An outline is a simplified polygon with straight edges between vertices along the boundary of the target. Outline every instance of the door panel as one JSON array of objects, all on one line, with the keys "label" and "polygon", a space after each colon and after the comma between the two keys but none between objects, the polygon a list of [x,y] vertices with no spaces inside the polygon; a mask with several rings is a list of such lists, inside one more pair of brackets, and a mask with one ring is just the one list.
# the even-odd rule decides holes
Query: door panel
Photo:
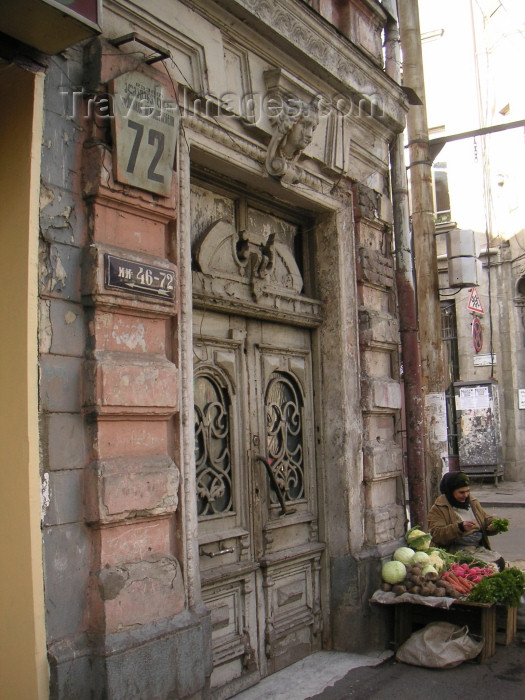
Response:
[{"label": "door panel", "polygon": [[212,685],[218,697],[226,696],[320,648],[319,571],[323,545],[318,542],[317,511],[313,432],[312,374],[309,330],[249,318],[196,310],[194,315],[197,490],[202,597],[212,612],[212,639],[214,658]]}]

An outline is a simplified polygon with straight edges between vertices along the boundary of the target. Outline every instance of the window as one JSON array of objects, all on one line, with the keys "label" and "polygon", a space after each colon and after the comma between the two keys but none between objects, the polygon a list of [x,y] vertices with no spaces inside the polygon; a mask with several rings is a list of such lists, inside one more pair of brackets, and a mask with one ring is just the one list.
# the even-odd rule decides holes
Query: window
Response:
[{"label": "window", "polygon": [[433,164],[434,195],[435,199],[436,222],[438,223],[451,221],[451,212],[448,179],[447,164],[443,162]]}]

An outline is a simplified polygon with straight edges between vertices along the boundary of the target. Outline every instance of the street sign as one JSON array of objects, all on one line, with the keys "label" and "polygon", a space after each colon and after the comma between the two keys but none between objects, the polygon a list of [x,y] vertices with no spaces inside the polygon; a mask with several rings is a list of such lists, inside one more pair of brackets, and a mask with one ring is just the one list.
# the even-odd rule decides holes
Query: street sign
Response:
[{"label": "street sign", "polygon": [[473,362],[474,366],[495,366],[497,363],[497,355],[488,353],[489,354],[479,354],[473,357]]},{"label": "street sign", "polygon": [[109,254],[104,254],[105,282],[105,289],[116,289],[130,293],[154,297],[166,301],[173,301],[175,293],[175,273],[172,269],[143,264]]},{"label": "street sign", "polygon": [[469,310],[477,312],[483,314],[484,312],[479,296],[475,287],[470,290],[470,295],[467,307]]},{"label": "street sign", "polygon": [[178,106],[174,98],[166,94],[164,85],[137,71],[132,71],[116,78],[111,85],[113,101],[113,135],[115,147],[113,160],[115,179],[124,183],[165,196],[170,194],[175,154],[180,118]]},{"label": "street sign", "polygon": [[483,333],[481,323],[478,318],[474,318],[472,324],[472,332],[473,346],[477,354],[481,351],[483,344]]}]

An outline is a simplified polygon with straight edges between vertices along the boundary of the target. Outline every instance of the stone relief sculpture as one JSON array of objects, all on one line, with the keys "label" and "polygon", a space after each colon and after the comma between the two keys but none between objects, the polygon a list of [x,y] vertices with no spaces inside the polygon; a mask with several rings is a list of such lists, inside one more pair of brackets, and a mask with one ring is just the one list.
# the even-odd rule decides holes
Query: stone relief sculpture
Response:
[{"label": "stone relief sculpture", "polygon": [[256,232],[236,232],[233,224],[225,220],[218,220],[209,227],[201,243],[196,250],[196,261],[201,272],[214,277],[217,283],[222,279],[232,293],[236,289],[235,297],[240,294],[240,286],[248,284],[252,298],[257,301],[263,296],[271,295],[273,290],[295,296],[300,294],[302,287],[302,278],[292,253],[286,246],[277,242],[275,232],[266,236]]},{"label": "stone relief sculpture", "polygon": [[265,164],[267,172],[273,177],[282,178],[288,169],[294,167],[304,149],[311,143],[315,129],[319,122],[318,106],[315,100],[309,103],[290,95],[280,101],[278,113],[270,118],[274,131],[269,145]]}]

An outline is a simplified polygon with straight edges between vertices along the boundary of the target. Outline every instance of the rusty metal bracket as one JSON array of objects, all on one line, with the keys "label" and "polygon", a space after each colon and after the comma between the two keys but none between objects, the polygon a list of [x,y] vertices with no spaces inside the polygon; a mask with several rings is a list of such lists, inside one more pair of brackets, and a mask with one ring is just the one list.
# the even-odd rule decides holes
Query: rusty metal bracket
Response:
[{"label": "rusty metal bracket", "polygon": [[153,51],[158,55],[145,59],[145,63],[149,65],[159,61],[171,58],[171,54],[169,50],[157,44],[135,32],[133,32],[115,39],[109,40],[112,45],[119,47],[123,44],[135,42]]}]

